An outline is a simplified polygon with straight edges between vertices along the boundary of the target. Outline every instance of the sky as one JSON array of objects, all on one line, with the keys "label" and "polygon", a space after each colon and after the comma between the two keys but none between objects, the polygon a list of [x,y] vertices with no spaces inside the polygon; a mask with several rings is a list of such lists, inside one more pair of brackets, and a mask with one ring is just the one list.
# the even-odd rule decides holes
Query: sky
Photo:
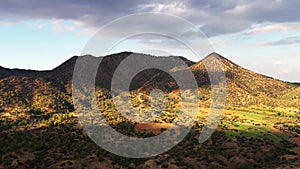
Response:
[{"label": "sky", "polygon": [[[42,70],[48,70],[54,68],[74,55],[81,55],[85,46],[100,28],[121,17],[134,14],[148,12],[154,12],[182,17],[196,26],[197,30],[189,34],[183,34],[182,38],[189,39],[198,36],[198,32],[204,33],[216,52],[244,67],[260,73],[290,82],[300,82],[300,50],[300,18],[299,14],[300,0],[271,0],[267,1],[257,0],[170,0],[161,1],[131,0],[126,1],[108,0],[92,0],[88,1],[76,0],[54,0],[50,1],[30,0],[19,1],[15,0],[0,0],[0,53],[1,59],[0,66],[11,68],[16,68]],[[189,53],[181,51],[178,45],[168,40],[147,35],[140,37],[131,37],[112,50],[111,53],[122,51],[132,51],[159,54],[183,55],[189,59]],[[143,29],[156,26],[150,22],[146,22],[144,17],[136,17],[132,22],[135,29]],[[105,41],[112,37],[117,38],[118,33],[126,30],[125,25],[116,26],[113,31],[106,32]],[[174,27],[161,28],[172,32],[181,26],[174,23]],[[137,27],[140,22],[144,23]],[[194,58],[190,60],[198,61]]]}]

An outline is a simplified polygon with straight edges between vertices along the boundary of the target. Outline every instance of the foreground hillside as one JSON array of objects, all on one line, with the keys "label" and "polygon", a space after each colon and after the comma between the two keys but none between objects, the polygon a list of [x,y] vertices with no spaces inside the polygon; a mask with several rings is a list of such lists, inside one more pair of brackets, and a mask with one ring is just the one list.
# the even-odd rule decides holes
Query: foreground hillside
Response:
[{"label": "foreground hillside", "polygon": [[[0,168],[118,168],[299,168],[300,159],[299,150],[300,122],[299,117],[300,89],[297,85],[270,78],[245,69],[213,52],[209,57],[218,57],[222,62],[226,77],[227,93],[227,104],[221,122],[216,131],[208,141],[202,144],[198,143],[199,134],[204,124],[210,103],[210,82],[203,61],[195,63],[181,57],[195,75],[199,88],[201,110],[198,115],[197,121],[189,134],[181,143],[165,153],[155,157],[146,159],[131,159],[117,156],[106,151],[97,146],[84,132],[76,116],[72,102],[71,82],[72,74],[77,57],[72,58],[52,71],[45,71],[41,72],[0,68],[0,141],[1,147]],[[113,73],[122,60],[132,53],[128,52],[104,56],[97,77],[97,86],[96,93],[99,108],[111,126],[121,133],[136,137],[149,137],[155,135],[172,126],[172,122],[177,116],[180,106],[178,86],[170,76],[159,70],[151,69],[141,72],[136,76],[131,84],[130,102],[134,107],[142,112],[149,109],[149,102],[152,98],[148,95],[152,88],[160,88],[166,91],[168,100],[167,105],[162,111],[162,115],[151,123],[136,123],[128,120],[120,115],[114,106],[109,89]],[[136,57],[147,57],[164,62],[164,58],[140,54]],[[174,73],[181,71],[181,65],[171,68]],[[195,109],[200,105],[189,105]],[[132,71],[129,66],[127,72]]]}]

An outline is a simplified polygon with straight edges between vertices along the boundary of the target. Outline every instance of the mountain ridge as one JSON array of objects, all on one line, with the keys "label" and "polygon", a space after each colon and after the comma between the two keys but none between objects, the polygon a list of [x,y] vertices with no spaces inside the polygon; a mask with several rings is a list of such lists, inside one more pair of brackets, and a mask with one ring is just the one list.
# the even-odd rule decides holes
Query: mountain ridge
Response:
[{"label": "mountain ridge", "polygon": [[[201,62],[210,56],[217,56],[222,62],[226,62],[240,67],[246,70],[248,70],[269,78],[274,79],[293,84],[298,85],[300,85],[300,83],[296,82],[292,82],[281,80],[277,78],[253,71],[249,69],[247,69],[238,64],[215,52],[212,53],[197,62],[193,62],[182,56],[155,56],[147,54],[137,53],[125,51],[126,52],[121,52],[108,55],[104,56],[97,57],[92,55],[88,55],[76,56],[78,55],[73,56],[62,63],[56,67],[50,70],[41,70],[27,69],[11,68],[7,68],[3,66],[0,66],[0,79],[11,76],[27,76],[25,75],[31,76],[34,74],[44,74],[48,73],[57,72],[63,70],[64,68],[71,67],[71,68],[73,72],[74,66],[78,57],[84,57],[89,56],[102,59],[111,57],[112,58],[118,56],[134,54],[139,54],[145,56],[151,56],[159,58],[164,57],[178,57],[184,61],[188,66],[192,66],[194,64]],[[35,76],[39,77],[38,75]],[[5,75],[7,76],[2,76]]]},{"label": "mountain ridge", "polygon": [[[206,98],[209,98],[210,86],[210,82],[208,74],[203,63],[203,61],[209,57],[218,57],[223,64],[224,72],[226,76],[227,94],[227,101],[229,105],[249,105],[259,103],[274,106],[279,104],[288,105],[300,105],[299,100],[291,98],[298,98],[298,94],[300,93],[299,86],[295,84],[278,80],[271,77],[265,76],[244,68],[216,53],[213,53],[205,58],[196,63],[186,59],[184,61],[191,70],[195,77],[200,91],[206,93]],[[42,92],[39,88],[39,86],[49,93],[45,95],[48,105],[51,105],[57,102],[57,100],[62,100],[69,106],[61,106],[70,108],[72,91],[72,82],[73,72],[76,61],[80,56],[75,56],[50,71],[44,71],[22,70],[7,69],[0,67],[0,83],[2,87],[0,94],[7,97],[2,104],[3,106],[8,103],[12,103],[9,107],[15,107],[15,95],[20,94],[25,102],[19,102],[25,107],[27,103],[33,103],[34,98],[39,97]],[[96,84],[98,88],[102,88],[109,91],[111,86],[111,81],[115,71],[119,64],[129,55],[134,54],[137,59],[144,57],[148,58],[149,63],[142,60],[136,63],[144,64],[146,66],[152,61],[162,64],[168,61],[173,61],[177,67],[170,67],[170,71],[181,72],[181,66],[173,59],[180,56],[164,57],[159,57],[143,54],[128,52],[122,52],[102,57],[102,61],[99,67],[96,79]],[[178,87],[177,84],[168,73],[155,69],[146,69],[135,76],[130,85],[130,90],[147,91],[158,88],[167,92],[175,91]],[[131,74],[136,73],[129,65],[124,73]],[[26,96],[27,90],[36,94]],[[41,103],[38,103],[36,109],[42,108]],[[7,90],[5,86],[10,86],[11,90]],[[90,55],[85,55],[93,58],[97,58]],[[17,92],[12,95],[15,90]],[[56,95],[60,96],[57,99]],[[282,95],[287,97],[280,97]]]}]

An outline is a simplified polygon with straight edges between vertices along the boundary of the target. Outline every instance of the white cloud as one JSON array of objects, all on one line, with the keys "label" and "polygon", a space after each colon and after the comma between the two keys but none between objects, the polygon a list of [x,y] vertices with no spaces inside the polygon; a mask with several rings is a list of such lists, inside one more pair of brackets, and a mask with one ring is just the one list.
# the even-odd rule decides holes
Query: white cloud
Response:
[{"label": "white cloud", "polygon": [[189,10],[186,5],[182,2],[172,2],[174,3],[166,4],[159,3],[149,4],[143,4],[138,6],[138,11],[148,11],[155,12],[166,13],[180,16],[185,15],[187,15],[189,12]]},{"label": "white cloud", "polygon": [[17,22],[12,22],[4,21],[0,21],[0,26],[13,26],[17,24]]},{"label": "white cloud", "polygon": [[66,23],[62,21],[64,20],[53,20],[52,22],[53,28],[55,31],[60,32],[68,31],[72,31],[76,29],[75,25],[73,25],[72,21],[70,24],[66,24]]},{"label": "white cloud", "polygon": [[275,23],[259,24],[253,25],[247,32],[246,30],[246,34],[250,34],[265,33],[273,32],[288,33],[300,31],[300,22],[295,22],[293,23]]},{"label": "white cloud", "polygon": [[292,36],[290,37],[285,37],[281,39],[272,41],[263,42],[247,43],[243,44],[246,46],[276,46],[287,45],[291,45],[300,44],[300,36]]},{"label": "white cloud", "polygon": [[251,69],[268,76],[274,77],[279,79],[288,81],[293,82],[299,82],[299,78],[300,70],[297,68],[300,67],[296,64],[291,63],[287,62],[279,61],[275,61],[274,63],[270,62],[261,62],[254,64],[254,63],[249,65]]},{"label": "white cloud", "polygon": [[276,61],[275,60],[274,65],[282,65],[283,64],[282,61]]}]

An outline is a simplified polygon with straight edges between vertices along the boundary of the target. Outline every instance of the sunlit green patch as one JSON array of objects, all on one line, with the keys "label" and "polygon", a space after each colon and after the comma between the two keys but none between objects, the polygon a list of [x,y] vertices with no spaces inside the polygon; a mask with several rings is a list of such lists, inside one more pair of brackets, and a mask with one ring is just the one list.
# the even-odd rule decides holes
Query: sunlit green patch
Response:
[{"label": "sunlit green patch", "polygon": [[282,134],[277,132],[272,131],[272,130],[262,126],[252,126],[239,123],[229,123],[227,124],[226,124],[229,129],[226,131],[225,131],[228,136],[234,137],[243,136],[247,138],[260,138],[267,139],[271,140],[275,142],[279,142],[283,140],[287,140],[288,138],[288,136]]},{"label": "sunlit green patch", "polygon": [[264,114],[253,113],[251,112],[237,111],[233,111],[236,113],[244,116],[249,117],[253,119],[260,120],[262,120],[266,117],[268,116]]}]

